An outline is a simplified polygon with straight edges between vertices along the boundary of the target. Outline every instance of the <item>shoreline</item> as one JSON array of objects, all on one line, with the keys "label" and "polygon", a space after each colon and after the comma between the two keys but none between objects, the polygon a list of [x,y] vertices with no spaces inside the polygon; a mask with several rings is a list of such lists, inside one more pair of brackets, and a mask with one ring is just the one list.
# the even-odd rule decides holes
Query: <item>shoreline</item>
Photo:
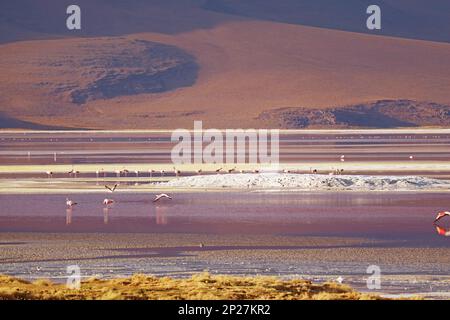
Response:
[{"label": "shoreline", "polygon": [[[299,170],[299,172],[308,172],[310,168],[317,169],[321,174],[337,168],[352,172],[364,171],[367,172],[408,172],[421,171],[433,173],[444,171],[450,171],[450,164],[446,161],[434,161],[406,160],[404,161],[349,161],[343,162],[339,161],[307,162],[291,162],[281,163],[275,166],[270,164],[258,163],[254,164],[250,163],[237,164],[233,163],[229,164],[191,164],[175,165],[171,163],[157,163],[153,164],[145,163],[114,163],[92,164],[32,164],[10,165],[0,165],[0,174],[15,174],[35,173],[45,175],[46,171],[51,170],[54,174],[59,173],[66,173],[74,168],[80,171],[80,174],[87,173],[95,173],[98,169],[103,169],[105,173],[114,174],[116,170],[122,170],[125,168],[131,172],[137,170],[143,174],[147,174],[148,170],[165,170],[169,174],[173,173],[174,166],[180,171],[196,174],[196,169],[201,169],[205,172],[215,173],[213,172],[222,166],[223,174],[229,169],[242,170],[264,169],[271,170]],[[159,172],[154,172],[155,177],[159,177]],[[130,176],[134,175],[130,172]]]},{"label": "shoreline", "polygon": [[[287,281],[298,278],[319,284],[332,281],[336,282],[339,277],[343,277],[343,283],[361,292],[369,291],[366,287],[366,267],[372,264],[380,265],[382,272],[382,288],[371,293],[395,296],[402,295],[420,295],[439,299],[447,294],[450,277],[445,269],[448,264],[448,249],[444,247],[425,248],[414,246],[401,247],[401,243],[396,246],[386,248],[384,244],[389,244],[391,240],[335,236],[283,236],[254,234],[250,235],[234,234],[215,235],[199,233],[182,234],[178,233],[93,233],[77,232],[73,233],[47,232],[3,232],[3,258],[9,257],[10,261],[3,261],[0,265],[1,269],[0,274],[7,274],[31,281],[44,278],[63,284],[67,280],[66,266],[71,265],[80,265],[83,280],[93,277],[109,280],[129,277],[136,273],[143,273],[159,277],[167,277],[184,280],[205,270],[215,275],[226,275],[242,277],[275,277]],[[430,261],[427,265],[421,267],[420,261]],[[67,251],[67,243],[72,243],[70,252]],[[198,243],[204,243],[205,247],[199,247]],[[42,246],[51,249],[45,251]]]},{"label": "shoreline", "polygon": [[[366,129],[362,128],[350,129],[271,129],[273,130],[277,130],[281,133],[286,134],[292,133],[294,134],[299,133],[306,134],[310,133],[314,134],[321,133],[333,134],[336,133],[343,134],[347,133],[351,134],[360,133],[383,133],[387,134],[392,133],[423,133],[450,134],[450,128],[436,126],[434,127],[403,127],[386,129],[384,128]],[[5,133],[5,134],[30,133],[66,133],[70,134],[71,133],[170,133],[179,128],[169,129],[125,129],[121,130],[101,129],[79,129],[75,128],[72,130],[37,130],[23,129],[17,128],[19,129],[0,129],[0,134]],[[199,132],[192,129],[186,128],[187,131],[192,132]],[[220,130],[225,130],[228,128],[214,128]],[[207,127],[202,130],[203,131],[211,128]],[[245,130],[249,128],[241,128]],[[263,128],[267,130],[271,128]]]},{"label": "shoreline", "polygon": [[118,193],[179,192],[249,192],[274,193],[308,192],[312,193],[331,192],[397,192],[401,193],[408,192],[430,192],[443,193],[450,192],[450,180],[424,177],[415,175],[400,176],[396,175],[337,175],[293,173],[241,173],[197,175],[178,177],[152,177],[88,178],[38,178],[0,179],[0,194],[39,194],[52,193],[56,194],[67,193],[105,193],[104,184],[113,183],[119,183]]}]

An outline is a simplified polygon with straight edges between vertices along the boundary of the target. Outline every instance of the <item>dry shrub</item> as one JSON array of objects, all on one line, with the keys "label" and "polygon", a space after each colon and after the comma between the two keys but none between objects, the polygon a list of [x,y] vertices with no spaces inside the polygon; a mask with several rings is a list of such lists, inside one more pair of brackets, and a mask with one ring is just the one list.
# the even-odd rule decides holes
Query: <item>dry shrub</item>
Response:
[{"label": "dry shrub", "polygon": [[309,281],[299,279],[285,280],[274,277],[261,276],[243,277],[236,276],[214,275],[207,273],[199,273],[187,279],[175,279],[167,277],[157,277],[138,274],[125,278],[107,280],[91,279],[83,281],[79,290],[72,290],[61,284],[55,284],[47,280],[37,280],[32,283],[8,276],[0,276],[0,299],[102,299],[106,300],[125,299],[165,299],[169,300],[176,299],[228,299],[232,300],[239,299],[294,300],[310,299],[317,300],[340,299],[344,300],[373,299],[382,299],[378,296],[359,293],[348,286],[334,283],[315,284]]}]

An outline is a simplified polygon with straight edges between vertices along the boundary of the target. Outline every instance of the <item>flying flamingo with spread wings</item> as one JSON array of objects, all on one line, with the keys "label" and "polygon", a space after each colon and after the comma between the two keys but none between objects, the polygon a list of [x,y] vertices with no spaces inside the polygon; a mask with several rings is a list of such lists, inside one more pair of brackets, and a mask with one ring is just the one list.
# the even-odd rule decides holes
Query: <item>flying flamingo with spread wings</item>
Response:
[{"label": "flying flamingo with spread wings", "polygon": [[118,186],[120,184],[115,184],[112,188],[106,185],[104,187],[110,191],[110,192],[114,192]]},{"label": "flying flamingo with spread wings", "polygon": [[450,212],[448,211],[442,211],[444,212],[439,212],[436,217],[434,221],[434,223],[435,223],[446,216],[450,216]]},{"label": "flying flamingo with spread wings", "polygon": [[164,198],[166,198],[170,200],[172,200],[172,197],[164,193],[156,195],[154,200],[152,201],[155,202],[156,202]]}]

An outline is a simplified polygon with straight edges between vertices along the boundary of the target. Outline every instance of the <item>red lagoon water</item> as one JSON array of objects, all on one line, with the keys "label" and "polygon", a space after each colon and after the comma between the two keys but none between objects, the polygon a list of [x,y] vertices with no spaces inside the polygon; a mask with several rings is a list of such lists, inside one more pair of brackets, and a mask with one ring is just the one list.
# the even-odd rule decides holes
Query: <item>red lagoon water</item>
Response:
[{"label": "red lagoon water", "polygon": [[371,239],[394,240],[389,242],[394,246],[435,247],[449,246],[450,237],[444,237],[445,229],[450,227],[450,221],[443,220],[438,227],[432,224],[437,211],[450,210],[450,196],[444,193],[379,193],[375,192],[363,193],[344,192],[336,193],[257,193],[253,192],[229,193],[215,193],[175,193],[172,200],[152,203],[153,196],[144,194],[115,193],[113,197],[116,202],[112,207],[105,207],[102,203],[103,199],[112,195],[94,194],[78,194],[70,197],[79,204],[69,211],[65,205],[66,196],[57,194],[21,195],[0,195],[0,232],[95,233],[175,233],[198,234],[254,234],[265,235],[362,237]]}]

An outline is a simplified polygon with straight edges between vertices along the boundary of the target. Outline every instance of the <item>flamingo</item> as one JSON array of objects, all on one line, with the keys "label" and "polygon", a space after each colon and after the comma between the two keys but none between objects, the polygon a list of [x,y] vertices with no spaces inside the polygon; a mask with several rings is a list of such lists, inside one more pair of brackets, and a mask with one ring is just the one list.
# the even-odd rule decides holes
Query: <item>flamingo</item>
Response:
[{"label": "flamingo", "polygon": [[450,216],[450,212],[448,211],[442,211],[444,212],[439,212],[436,217],[434,221],[434,223],[435,223],[446,216]]},{"label": "flamingo", "polygon": [[136,170],[134,172],[136,175],[136,177],[139,177],[139,172],[140,171]]},{"label": "flamingo", "polygon": [[72,176],[76,178],[76,177],[79,172],[80,171],[75,171],[72,166],[72,169],[68,172],[69,176],[69,177],[73,177]]},{"label": "flamingo", "polygon": [[110,191],[110,192],[114,192],[118,186],[120,184],[115,184],[112,188],[106,185],[104,187]]},{"label": "flamingo", "polygon": [[103,201],[103,204],[106,205],[110,205],[116,202],[112,199],[105,198]]},{"label": "flamingo", "polygon": [[71,208],[75,206],[76,204],[77,206],[77,203],[73,201],[68,198],[66,198],[66,206],[69,208]]},{"label": "flamingo", "polygon": [[164,193],[163,193],[161,194],[156,195],[154,200],[152,201],[155,202],[156,202],[163,198],[166,198],[170,200],[173,198],[168,195]]},{"label": "flamingo", "polygon": [[181,171],[176,169],[177,168],[173,167],[175,175],[178,177],[181,173]]}]

